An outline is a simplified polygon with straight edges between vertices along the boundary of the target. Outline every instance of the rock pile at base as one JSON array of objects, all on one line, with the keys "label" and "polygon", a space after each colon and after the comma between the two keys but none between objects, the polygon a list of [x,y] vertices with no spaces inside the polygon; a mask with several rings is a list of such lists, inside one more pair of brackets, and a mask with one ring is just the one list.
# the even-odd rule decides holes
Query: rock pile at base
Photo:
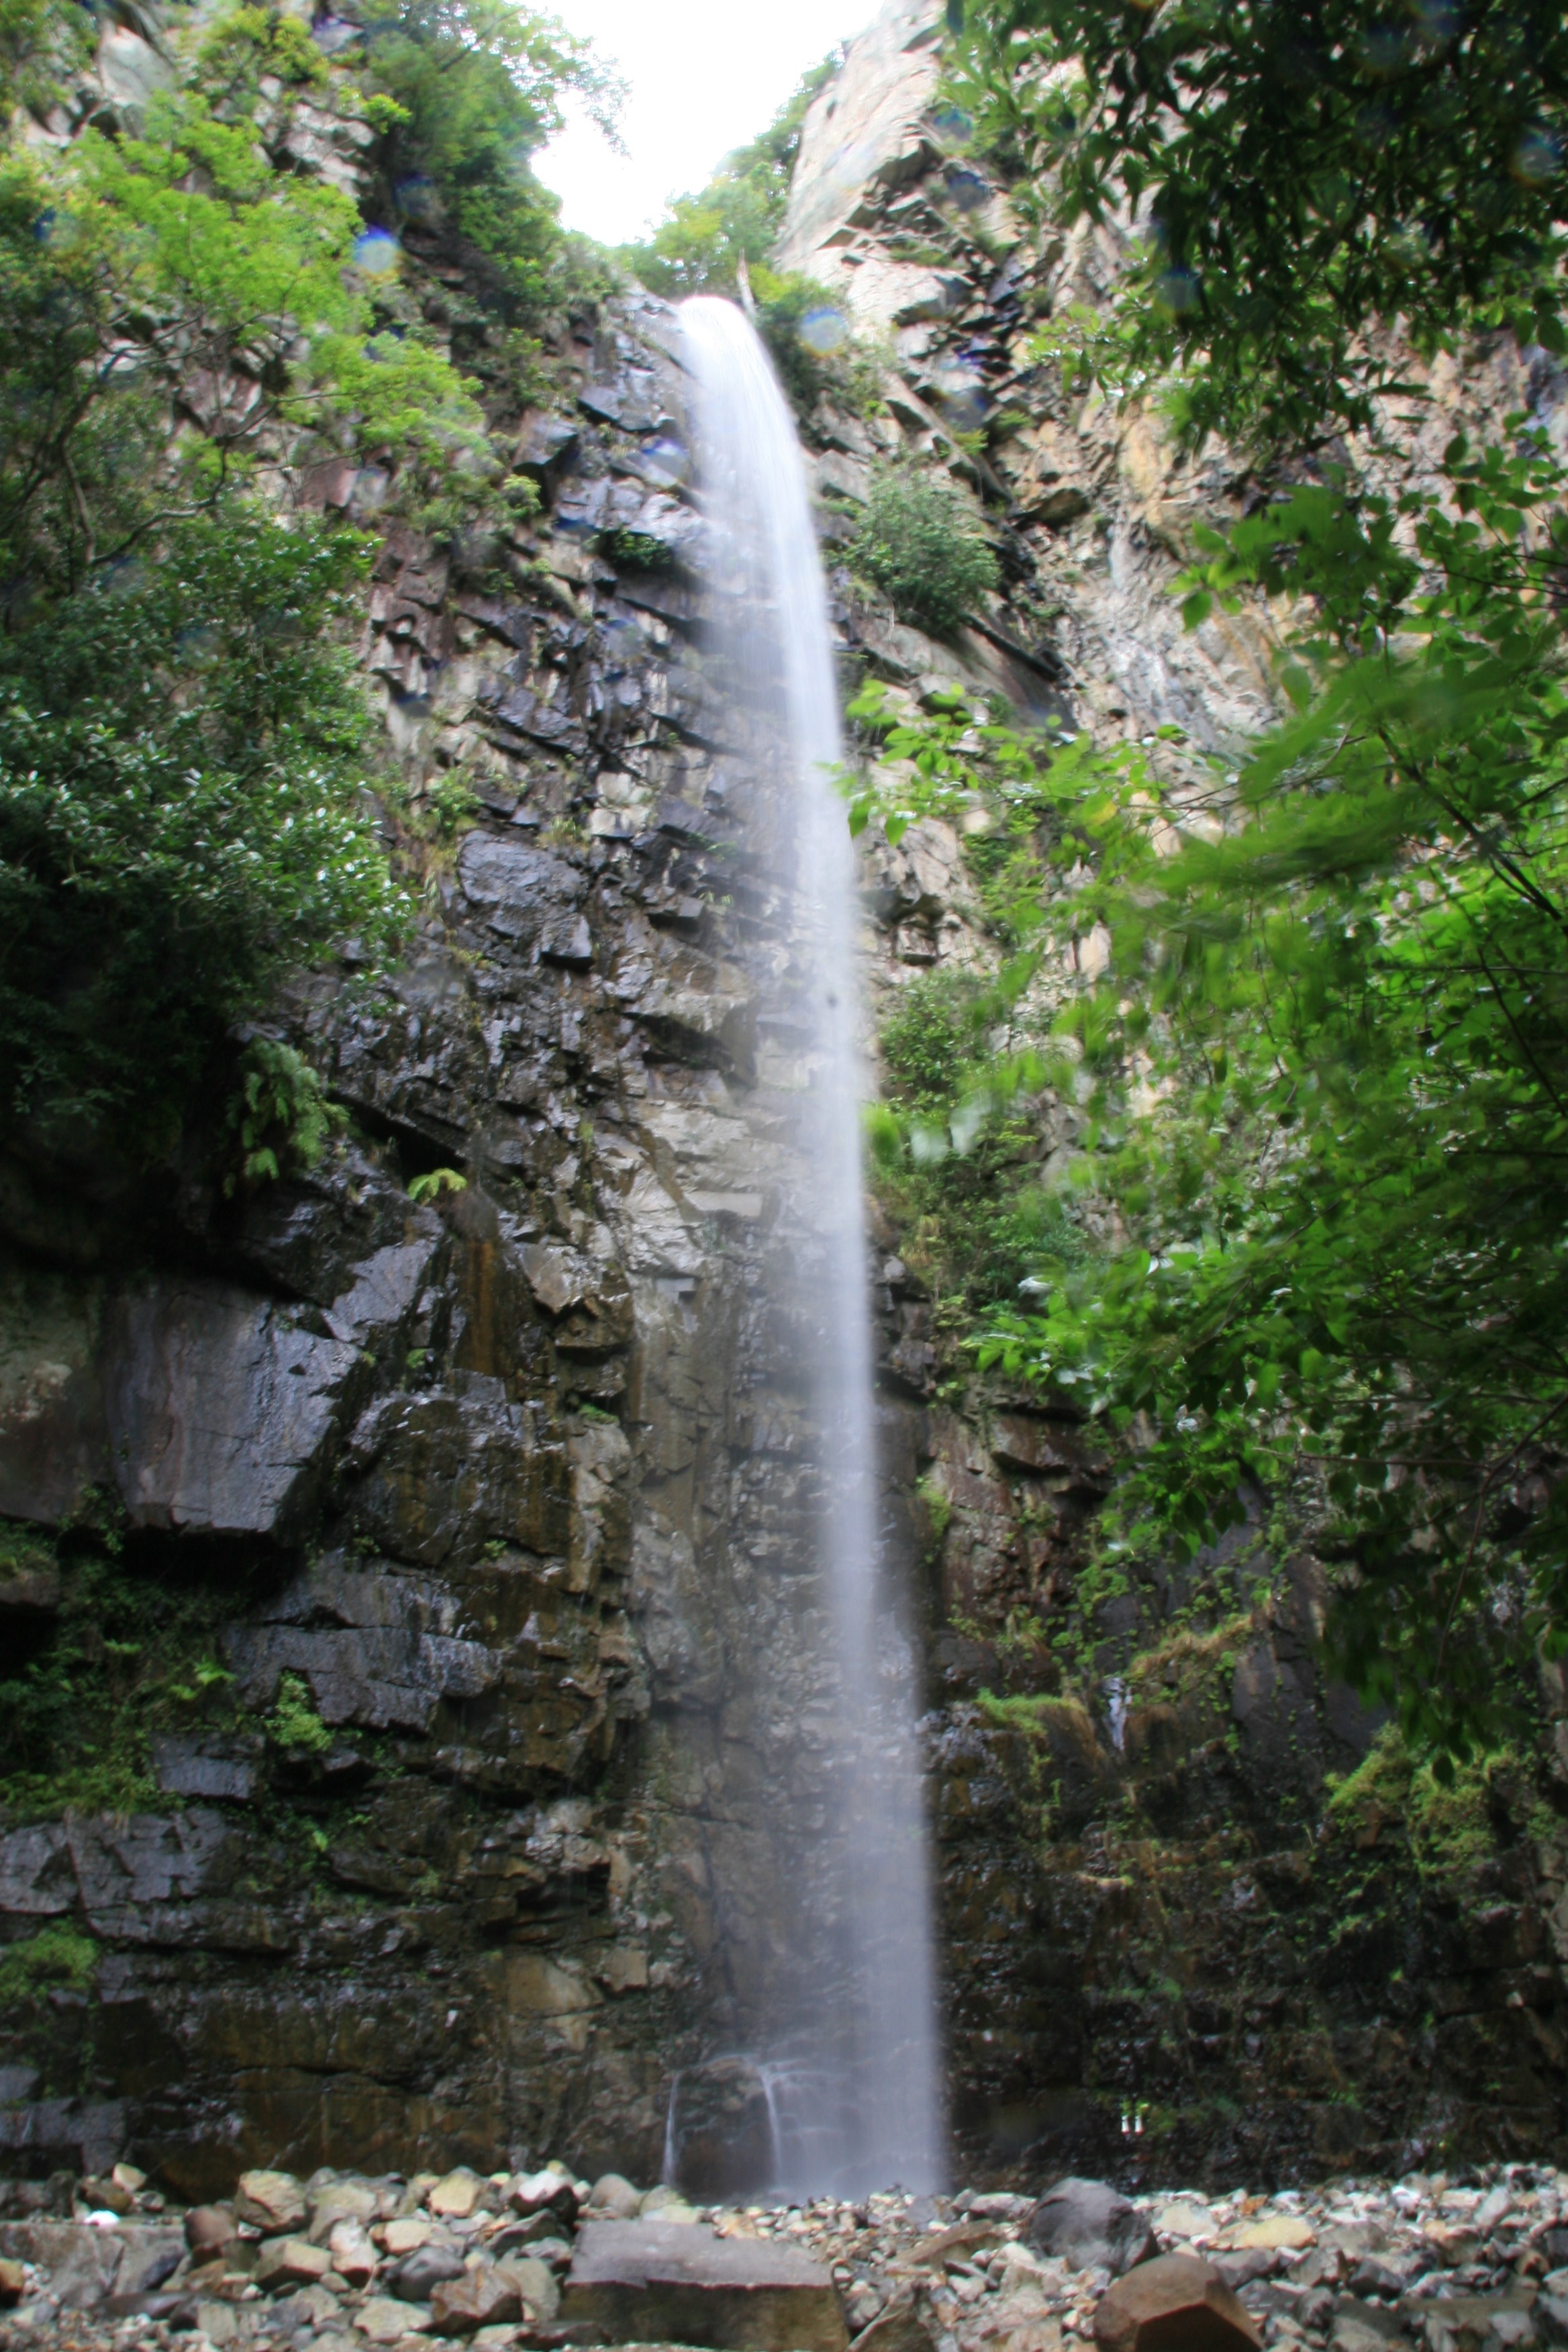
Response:
[{"label": "rock pile at base", "polygon": [[[322,2170],[303,2180],[280,2171],[247,2172],[226,2204],[176,2212],[129,2166],[104,2180],[1,2185],[0,2352],[424,2352],[470,2345],[479,2352],[561,2352],[613,2339],[621,2323],[574,2316],[572,2274],[587,2223],[657,2221],[661,2243],[679,2226],[694,2230],[692,2269],[700,2285],[700,2248],[753,2240],[756,2277],[795,2274],[783,2252],[807,2257],[831,2284],[854,2352],[1246,2352],[1249,2343],[1291,2352],[1568,2352],[1568,2171],[1525,2164],[1262,2195],[1163,2191],[1123,2200],[1099,2183],[1053,2183],[1042,2198],[998,2192],[696,2209],[668,2188],[645,2191],[614,2175],[590,2184],[553,2163],[529,2174],[365,2179]],[[688,2340],[752,2352],[789,2352],[819,2334],[752,2335],[699,2298],[681,2305]],[[731,2261],[708,2263],[719,2286],[733,2289]],[[1100,2240],[1084,2236],[1098,2211]]]}]

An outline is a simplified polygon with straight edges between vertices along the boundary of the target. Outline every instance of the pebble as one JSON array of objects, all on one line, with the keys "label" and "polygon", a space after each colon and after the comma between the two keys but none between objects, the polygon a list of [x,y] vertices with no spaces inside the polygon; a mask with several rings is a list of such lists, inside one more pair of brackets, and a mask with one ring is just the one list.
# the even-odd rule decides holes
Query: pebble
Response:
[{"label": "pebble", "polygon": [[[1110,2273],[1076,2270],[1026,2242],[1036,2196],[987,2189],[918,2199],[897,2193],[788,2205],[696,2206],[675,2191],[606,2174],[590,2185],[552,2163],[527,2174],[483,2177],[466,2166],[405,2179],[249,2171],[229,2202],[178,2213],[129,2166],[109,2176],[125,2215],[100,2204],[104,2181],[83,2182],[74,2220],[179,2228],[191,2251],[136,2314],[58,2310],[47,2272],[27,2258],[27,2222],[4,2224],[2,2352],[408,2352],[464,2337],[481,2352],[534,2352],[547,2336],[578,2220],[643,2215],[796,2245],[833,2273],[852,2336],[868,2352],[1062,2352],[1074,2337],[1091,2340]],[[1568,2171],[1519,2163],[1449,2175],[1414,2173],[1400,2180],[1342,2179],[1321,2189],[1216,2195],[1169,2188],[1131,2200],[1165,2252],[1198,2253],[1217,2267],[1273,2352],[1568,2352]]]}]

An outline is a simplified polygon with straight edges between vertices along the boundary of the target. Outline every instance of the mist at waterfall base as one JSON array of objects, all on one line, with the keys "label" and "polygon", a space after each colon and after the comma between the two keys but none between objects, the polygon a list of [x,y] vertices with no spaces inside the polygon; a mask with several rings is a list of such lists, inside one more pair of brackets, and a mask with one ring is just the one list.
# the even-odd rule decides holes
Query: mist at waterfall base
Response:
[{"label": "mist at waterfall base", "polygon": [[833,1804],[820,1829],[784,1861],[801,1894],[784,1889],[787,1939],[754,2046],[742,2053],[765,2091],[773,2189],[795,2195],[940,2188],[943,2156],[928,1841],[916,1736],[917,1659],[879,1545],[868,1242],[862,1190],[855,871],[844,804],[833,779],[843,754],[827,604],[800,449],[790,412],[756,332],[733,303],[702,296],[680,306],[685,360],[695,386],[695,462],[704,530],[705,655],[728,735],[763,781],[765,840],[754,844],[790,894],[796,947],[777,983],[778,1003],[759,1007],[795,1041],[797,1076],[783,1115],[795,1124],[813,1243],[788,1269],[792,1310],[814,1336],[804,1377],[816,1445],[813,1571],[817,1601],[800,1620],[831,1715]]}]

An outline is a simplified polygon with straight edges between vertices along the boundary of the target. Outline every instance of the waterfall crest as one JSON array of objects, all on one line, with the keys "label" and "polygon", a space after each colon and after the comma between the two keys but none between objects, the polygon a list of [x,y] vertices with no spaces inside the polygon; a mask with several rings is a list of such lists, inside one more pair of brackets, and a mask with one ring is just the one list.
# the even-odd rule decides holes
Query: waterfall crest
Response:
[{"label": "waterfall crest", "polygon": [[802,1376],[813,1429],[814,1594],[798,1617],[818,1748],[826,1753],[825,1799],[777,1848],[779,1870],[798,1874],[775,1908],[775,1952],[750,2056],[764,2083],[777,2187],[797,2193],[940,2187],[942,2158],[929,1852],[915,1726],[918,1676],[907,1598],[891,1591],[880,1538],[867,1235],[862,1190],[856,894],[851,839],[832,774],[842,759],[838,704],[825,588],[796,432],[762,344],[741,311],[727,301],[698,297],[680,306],[686,356],[696,387],[696,463],[705,524],[706,655],[731,742],[760,781],[766,839],[752,844],[793,903],[793,947],[780,963],[760,1024],[789,1040],[794,1081],[781,1090],[781,1115],[807,1177],[796,1210],[803,1243],[779,1257],[777,1311],[805,1334]]}]

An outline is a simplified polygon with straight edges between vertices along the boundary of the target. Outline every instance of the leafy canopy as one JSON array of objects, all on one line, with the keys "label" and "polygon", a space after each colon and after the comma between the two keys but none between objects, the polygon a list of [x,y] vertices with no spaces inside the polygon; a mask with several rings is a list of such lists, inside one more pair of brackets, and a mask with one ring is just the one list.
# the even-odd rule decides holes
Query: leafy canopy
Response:
[{"label": "leafy canopy", "polygon": [[888,594],[900,616],[941,635],[952,635],[997,586],[998,567],[973,506],[948,476],[928,468],[902,466],[883,468],[873,477],[864,518],[847,552],[852,566]]},{"label": "leafy canopy", "polygon": [[0,1096],[11,1118],[39,1120],[51,1132],[82,1120],[115,1129],[149,1152],[165,1145],[231,1024],[259,1007],[280,976],[351,932],[374,951],[395,938],[405,910],[357,789],[363,772],[365,716],[348,656],[335,642],[367,564],[363,541],[346,530],[291,530],[240,504],[171,525],[144,562],[98,569],[40,625],[0,639]]},{"label": "leafy canopy", "polygon": [[[1179,409],[1194,437],[1210,427],[1300,439],[1341,423],[1368,424],[1373,393],[1400,380],[1409,358],[1449,345],[1461,321],[1503,327],[1560,352],[1564,207],[1563,141],[1568,131],[1568,20],[1545,0],[1403,0],[1393,7],[1363,1],[1167,0],[1152,8],[1086,0],[977,0],[955,64],[958,89],[1041,218],[1137,221],[1136,299],[1094,328],[1089,350],[1108,375],[1132,385],[1184,362]],[[1379,331],[1397,317],[1405,323],[1401,344]]]},{"label": "leafy canopy", "polygon": [[397,220],[447,226],[493,264],[505,305],[517,317],[537,312],[560,288],[571,257],[559,225],[559,199],[532,173],[531,158],[563,125],[564,98],[574,92],[613,144],[622,86],[587,45],[553,18],[497,0],[374,0],[364,12],[366,79],[374,94],[392,102],[381,165],[385,201]]},{"label": "leafy canopy", "polygon": [[[1060,218],[1142,207],[1155,232],[1092,326],[1088,357],[1115,385],[1159,391],[1189,433],[1218,425],[1250,436],[1262,469],[1251,512],[1227,533],[1204,532],[1182,593],[1188,625],[1266,597],[1279,627],[1279,721],[1231,759],[1199,760],[1190,746],[1032,740],[959,709],[898,719],[874,690],[860,709],[895,762],[859,789],[851,821],[989,810],[993,918],[1023,954],[1002,980],[1019,1050],[978,1072],[945,1131],[960,1159],[992,1109],[1032,1102],[1058,1143],[1047,1167],[1066,1213],[1016,1294],[971,1334],[980,1359],[1085,1406],[1122,1449],[1110,1543],[1191,1553],[1236,1518],[1240,1489],[1264,1487],[1335,1569],[1331,1642],[1365,1695],[1391,1702],[1439,1766],[1503,1732],[1533,1654],[1568,1649],[1568,664],[1561,603],[1567,479],[1543,430],[1521,409],[1489,446],[1456,434],[1421,487],[1400,465],[1399,378],[1416,415],[1426,396],[1420,355],[1500,328],[1556,341],[1561,25],[1531,8],[1388,16],[1369,6],[1088,11],[1070,0],[985,0],[967,39],[967,87],[1023,177],[1015,196]],[[1348,424],[1372,435],[1304,464],[1301,446]]]}]

